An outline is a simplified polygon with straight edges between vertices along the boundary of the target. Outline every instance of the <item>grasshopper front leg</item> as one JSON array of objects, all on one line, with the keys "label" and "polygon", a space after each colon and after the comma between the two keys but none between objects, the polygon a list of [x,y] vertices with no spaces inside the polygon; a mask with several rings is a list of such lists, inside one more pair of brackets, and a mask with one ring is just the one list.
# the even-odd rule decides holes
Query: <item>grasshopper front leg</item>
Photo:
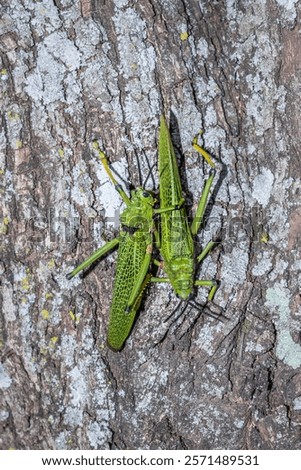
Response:
[{"label": "grasshopper front leg", "polygon": [[[67,274],[67,279],[70,279],[87,267],[103,256],[108,252],[114,248],[119,244],[120,239],[121,238],[117,237],[103,246],[94,253],[86,260],[73,270],[71,273]],[[131,201],[125,192],[122,187],[116,180],[110,168],[108,160],[104,152],[100,148],[96,140],[93,143],[93,147],[98,153],[99,158],[109,178],[113,184],[116,190],[119,194],[127,207],[131,205]]]},{"label": "grasshopper front leg", "polygon": [[128,206],[132,203],[131,202],[129,198],[125,192],[122,187],[116,180],[110,168],[108,160],[105,154],[100,148],[97,141],[93,141],[93,147],[98,153],[99,158],[109,178],[113,184],[116,190],[119,194],[126,205],[127,206]]}]

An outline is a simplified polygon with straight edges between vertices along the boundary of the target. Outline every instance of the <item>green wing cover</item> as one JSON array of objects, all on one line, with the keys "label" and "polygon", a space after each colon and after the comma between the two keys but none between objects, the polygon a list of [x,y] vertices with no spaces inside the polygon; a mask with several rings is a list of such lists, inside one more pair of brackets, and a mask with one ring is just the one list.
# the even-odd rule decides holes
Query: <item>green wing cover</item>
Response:
[{"label": "green wing cover", "polygon": [[[159,148],[159,155],[160,207],[165,208],[180,203],[182,196],[182,190],[179,172],[176,158],[169,131],[164,116],[161,116],[160,125]],[[181,208],[161,215],[161,224],[160,228],[161,238],[161,253],[166,261],[181,257],[190,256],[193,252],[193,244],[188,223],[185,209]],[[168,265],[166,265],[167,270],[168,272]]]},{"label": "green wing cover", "polygon": [[144,259],[147,245],[141,239],[137,241],[134,236],[122,230],[118,252],[116,273],[113,290],[113,295],[110,313],[108,332],[108,345],[114,350],[120,350],[129,335],[133,325],[137,311],[141,302],[142,292],[134,306],[128,314],[126,311],[130,295],[137,280],[138,274]]}]

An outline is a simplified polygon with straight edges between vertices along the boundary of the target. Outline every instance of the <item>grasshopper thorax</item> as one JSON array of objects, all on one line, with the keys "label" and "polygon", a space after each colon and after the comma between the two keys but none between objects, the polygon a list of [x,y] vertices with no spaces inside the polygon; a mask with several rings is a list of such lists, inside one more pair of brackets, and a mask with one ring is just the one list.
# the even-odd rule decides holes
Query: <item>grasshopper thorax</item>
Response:
[{"label": "grasshopper thorax", "polygon": [[152,194],[142,188],[139,188],[131,192],[131,203],[123,212],[120,217],[120,221],[122,226],[129,229],[134,229],[133,232],[136,230],[143,230],[143,232],[149,232],[151,228],[153,221],[153,207],[156,201]]}]

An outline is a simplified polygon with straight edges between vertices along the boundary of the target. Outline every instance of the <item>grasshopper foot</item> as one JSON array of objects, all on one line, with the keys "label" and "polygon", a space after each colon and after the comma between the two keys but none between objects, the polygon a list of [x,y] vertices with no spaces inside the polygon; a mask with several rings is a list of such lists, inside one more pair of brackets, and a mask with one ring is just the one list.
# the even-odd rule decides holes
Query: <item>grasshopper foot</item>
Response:
[{"label": "grasshopper foot", "polygon": [[185,202],[185,199],[183,198],[182,197],[177,205],[175,205],[175,210],[178,210],[182,208]]}]

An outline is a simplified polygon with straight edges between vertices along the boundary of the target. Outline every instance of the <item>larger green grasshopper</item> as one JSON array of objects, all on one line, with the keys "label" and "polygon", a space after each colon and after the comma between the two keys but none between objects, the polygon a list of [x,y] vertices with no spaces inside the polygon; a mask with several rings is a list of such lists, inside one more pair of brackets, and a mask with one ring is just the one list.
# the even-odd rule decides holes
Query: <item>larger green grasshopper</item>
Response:
[{"label": "larger green grasshopper", "polygon": [[[148,282],[158,280],[149,274],[149,267],[151,262],[154,239],[156,232],[154,222],[154,215],[169,212],[179,208],[178,203],[171,207],[166,206],[162,209],[154,209],[155,199],[151,193],[141,188],[132,191],[130,199],[116,180],[111,171],[105,154],[99,148],[96,142],[94,146],[98,153],[101,161],[109,177],[127,207],[120,216],[121,229],[119,236],[107,243],[66,276],[70,279],[119,245],[118,251],[116,273],[114,283],[107,338],[107,342],[110,348],[116,351],[120,350],[129,335],[142,299],[142,294]],[[179,199],[180,204],[184,201]]]},{"label": "larger green grasshopper", "polygon": [[[196,264],[201,262],[214,246],[215,242],[211,241],[196,258],[193,237],[195,237],[198,231],[203,219],[210,190],[215,174],[215,166],[209,155],[203,148],[198,145],[196,137],[193,141],[193,146],[204,158],[211,167],[209,177],[206,182],[193,220],[191,226],[189,224],[185,208],[182,207],[177,210],[167,213],[162,213],[161,217],[160,232],[160,250],[163,260],[163,268],[167,276],[166,282],[170,282],[176,294],[180,299],[187,300],[192,296],[194,286],[208,286],[211,288],[208,296],[208,300],[212,300],[217,288],[217,282],[214,280],[195,280],[195,276]],[[182,188],[175,154],[168,127],[165,120],[164,116],[161,116],[159,139],[159,157],[160,207],[163,209],[170,206],[176,206],[182,199]]]}]

